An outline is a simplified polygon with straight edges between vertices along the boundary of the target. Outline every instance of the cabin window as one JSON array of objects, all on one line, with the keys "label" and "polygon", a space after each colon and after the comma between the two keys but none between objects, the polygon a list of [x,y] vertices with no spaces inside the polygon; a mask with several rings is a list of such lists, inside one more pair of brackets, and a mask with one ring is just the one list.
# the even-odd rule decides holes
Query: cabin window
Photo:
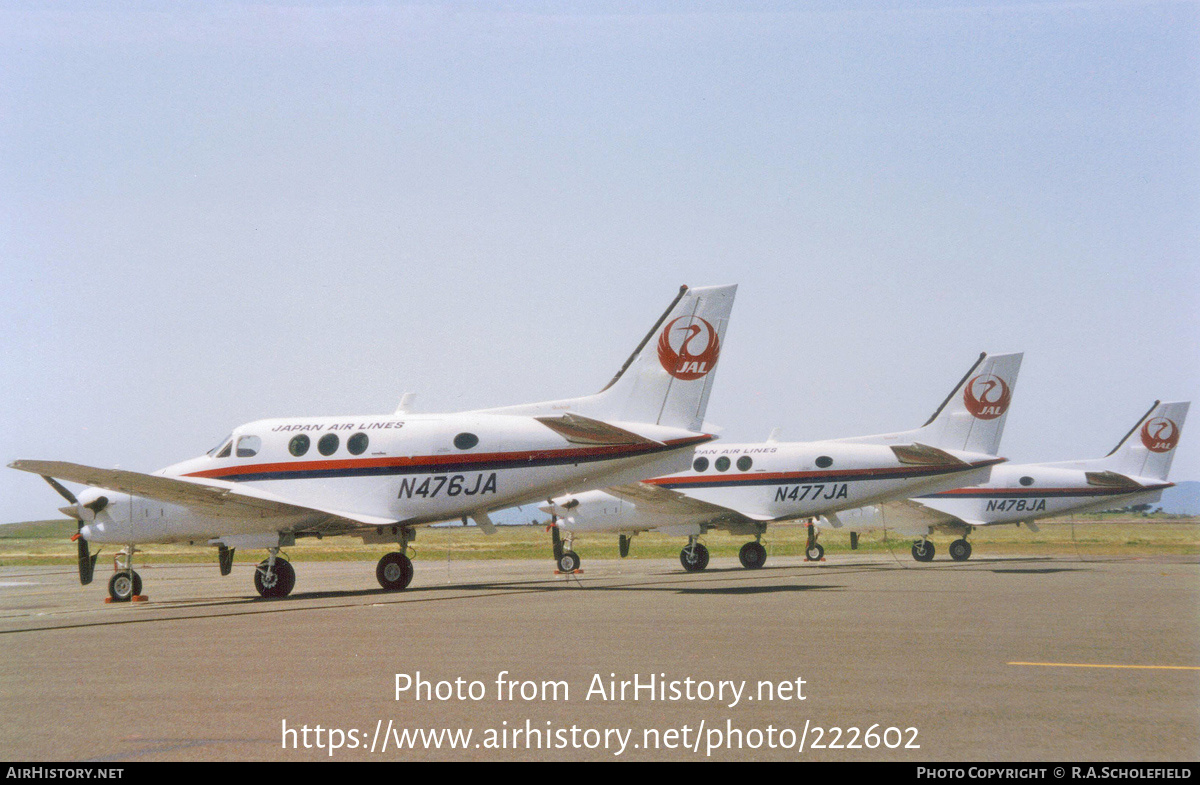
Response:
[{"label": "cabin window", "polygon": [[697,472],[702,472],[706,471],[709,465],[709,460],[705,457],[697,457],[693,463],[693,470]]},{"label": "cabin window", "polygon": [[476,446],[479,442],[479,438],[474,434],[466,432],[458,434],[454,439],[453,443],[455,447],[461,450],[466,450]]},{"label": "cabin window", "polygon": [[337,451],[339,444],[339,438],[336,434],[328,433],[321,437],[318,443],[318,451],[323,455],[328,456]]},{"label": "cabin window", "polygon": [[254,435],[241,436],[237,441],[236,453],[237,457],[252,457],[256,455],[261,448],[261,438]]},{"label": "cabin window", "polygon": [[731,462],[727,456],[721,456],[713,463],[716,470],[723,472],[729,469]]},{"label": "cabin window", "polygon": [[360,455],[366,451],[369,443],[369,437],[364,433],[360,432],[353,435],[347,441],[347,447],[350,453],[354,455]]},{"label": "cabin window", "polygon": [[291,454],[296,457],[303,456],[309,450],[311,443],[310,438],[304,434],[298,434],[290,440],[288,449]]},{"label": "cabin window", "polygon": [[747,456],[743,456],[737,460],[737,467],[739,471],[746,472],[752,467],[753,461],[751,457]]},{"label": "cabin window", "polygon": [[1019,479],[1019,483],[1023,486],[1030,486],[1034,483],[1034,479],[1029,476],[1024,476]]},{"label": "cabin window", "polygon": [[815,462],[815,465],[820,468],[829,468],[833,463],[833,459],[828,456],[818,456]]}]

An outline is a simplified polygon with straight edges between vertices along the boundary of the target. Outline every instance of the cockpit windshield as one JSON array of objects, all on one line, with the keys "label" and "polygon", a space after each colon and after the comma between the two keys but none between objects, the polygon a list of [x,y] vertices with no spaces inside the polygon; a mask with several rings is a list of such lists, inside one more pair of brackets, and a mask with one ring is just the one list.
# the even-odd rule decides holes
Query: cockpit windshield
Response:
[{"label": "cockpit windshield", "polygon": [[232,438],[232,434],[229,434],[220,440],[212,449],[207,452],[207,455],[212,456],[216,456],[218,452],[230,442]]}]

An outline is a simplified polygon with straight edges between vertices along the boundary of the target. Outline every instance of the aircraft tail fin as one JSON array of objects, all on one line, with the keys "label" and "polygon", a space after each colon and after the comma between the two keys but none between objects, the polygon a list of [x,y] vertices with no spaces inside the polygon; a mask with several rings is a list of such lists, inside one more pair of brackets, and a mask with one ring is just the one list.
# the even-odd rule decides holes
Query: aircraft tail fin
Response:
[{"label": "aircraft tail fin", "polygon": [[1086,462],[1128,476],[1153,478],[1163,480],[1167,478],[1177,444],[1181,435],[1190,402],[1156,402],[1137,422],[1108,455],[1101,459]]},{"label": "aircraft tail fin", "polygon": [[983,352],[926,423],[918,430],[841,440],[850,442],[890,444],[912,442],[940,449],[993,455],[997,454],[1008,410],[1015,387],[1023,353],[989,355]]},{"label": "aircraft tail fin", "polygon": [[597,394],[578,398],[483,410],[490,413],[530,415],[574,413],[599,420],[657,424],[697,431],[701,430],[737,287],[737,285],[694,288],[684,286],[610,382]]}]

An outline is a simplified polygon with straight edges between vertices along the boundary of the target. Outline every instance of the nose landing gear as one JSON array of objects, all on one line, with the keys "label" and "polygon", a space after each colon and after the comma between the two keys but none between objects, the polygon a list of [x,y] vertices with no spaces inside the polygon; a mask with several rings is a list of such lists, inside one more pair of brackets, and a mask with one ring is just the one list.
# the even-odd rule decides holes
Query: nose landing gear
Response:
[{"label": "nose landing gear", "polygon": [[132,554],[137,550],[131,545],[124,548],[114,556],[114,572],[108,583],[108,597],[105,602],[117,602],[144,601],[149,598],[141,594],[142,588],[142,580],[139,574],[132,569]]}]

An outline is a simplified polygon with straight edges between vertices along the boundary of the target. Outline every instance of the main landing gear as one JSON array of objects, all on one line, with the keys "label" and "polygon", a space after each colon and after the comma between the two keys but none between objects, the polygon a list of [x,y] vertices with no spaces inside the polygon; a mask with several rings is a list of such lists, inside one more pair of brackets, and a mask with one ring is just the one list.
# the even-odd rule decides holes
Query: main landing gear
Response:
[{"label": "main landing gear", "polygon": [[411,582],[414,574],[414,567],[407,553],[409,540],[416,535],[410,530],[402,527],[396,533],[399,539],[400,550],[386,554],[377,562],[376,578],[382,588],[387,591],[400,591],[406,589]]},{"label": "main landing gear", "polygon": [[132,569],[132,555],[135,551],[134,547],[130,545],[121,550],[114,558],[114,572],[108,583],[109,602],[128,602],[134,599],[144,599],[142,593],[142,580],[138,573]]},{"label": "main landing gear", "polygon": [[706,547],[698,541],[697,536],[689,536],[688,545],[681,550],[680,557],[681,564],[686,572],[696,572],[704,570],[708,565],[710,556]]},{"label": "main landing gear", "polygon": [[755,542],[748,542],[743,545],[739,552],[739,559],[743,567],[747,569],[758,569],[762,567],[766,560],[767,556],[766,550],[757,537]]},{"label": "main landing gear", "polygon": [[398,591],[407,588],[413,577],[414,569],[411,561],[403,552],[393,552],[385,555],[379,560],[376,570],[376,576],[379,583],[382,588],[389,591]]},{"label": "main landing gear", "polygon": [[295,585],[295,571],[287,560],[279,557],[279,547],[268,548],[268,558],[256,566],[254,577],[254,585],[259,594],[265,598],[280,598],[288,596],[291,592]]},{"label": "main landing gear", "polygon": [[965,561],[969,559],[972,552],[972,547],[965,537],[952,542],[949,547],[949,553],[953,560],[958,561]]},{"label": "main landing gear", "polygon": [[935,548],[933,543],[927,539],[915,541],[912,547],[912,554],[914,559],[920,562],[929,562],[933,560],[935,553]]}]

